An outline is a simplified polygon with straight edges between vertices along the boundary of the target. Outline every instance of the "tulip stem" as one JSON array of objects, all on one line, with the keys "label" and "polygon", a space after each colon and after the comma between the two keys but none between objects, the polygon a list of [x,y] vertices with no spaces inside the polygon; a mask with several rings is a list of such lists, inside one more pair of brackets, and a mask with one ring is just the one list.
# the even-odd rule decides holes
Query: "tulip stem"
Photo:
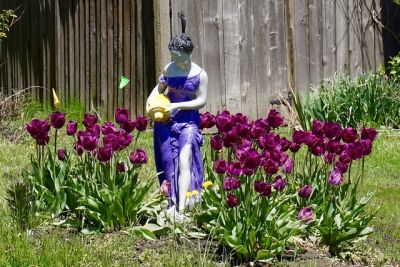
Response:
[{"label": "tulip stem", "polygon": [[57,154],[57,135],[58,129],[55,129],[55,144],[54,147],[55,145],[55,149],[54,152],[55,150],[54,156],[54,160]]}]

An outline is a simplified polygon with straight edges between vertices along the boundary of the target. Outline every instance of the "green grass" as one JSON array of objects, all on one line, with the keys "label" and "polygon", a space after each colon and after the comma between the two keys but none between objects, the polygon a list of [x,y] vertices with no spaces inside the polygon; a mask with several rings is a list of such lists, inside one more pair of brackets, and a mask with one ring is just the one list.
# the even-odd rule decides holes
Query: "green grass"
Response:
[{"label": "green grass", "polygon": [[[197,244],[174,246],[173,238],[166,238],[163,245],[146,241],[121,233],[86,235],[71,233],[70,230],[41,225],[34,230],[33,236],[29,237],[25,234],[15,230],[11,220],[7,213],[7,208],[4,198],[5,188],[21,175],[22,170],[29,167],[29,156],[34,150],[34,143],[27,137],[21,137],[17,143],[11,142],[0,136],[0,226],[0,251],[5,252],[0,254],[0,266],[116,266],[184,266],[195,266],[201,264],[201,260],[204,256]],[[400,261],[400,205],[400,189],[399,185],[400,173],[400,131],[380,131],[379,137],[374,144],[373,153],[366,160],[366,168],[365,179],[361,185],[360,195],[370,191],[376,191],[370,207],[371,212],[380,206],[380,210],[373,222],[375,232],[366,240],[361,243],[360,248],[375,255],[383,255],[385,262]],[[153,161],[151,130],[139,137],[139,146],[144,147],[149,153],[149,162],[143,170],[142,175],[143,179],[156,179]],[[61,145],[68,143],[70,137],[62,136]]]}]

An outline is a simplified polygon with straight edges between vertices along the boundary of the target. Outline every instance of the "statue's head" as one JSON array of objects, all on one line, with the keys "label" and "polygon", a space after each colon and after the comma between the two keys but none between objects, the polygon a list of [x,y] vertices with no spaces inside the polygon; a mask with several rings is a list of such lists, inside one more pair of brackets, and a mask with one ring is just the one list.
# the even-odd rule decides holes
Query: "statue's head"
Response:
[{"label": "statue's head", "polygon": [[190,36],[189,35],[185,33],[181,33],[172,39],[169,43],[168,47],[171,52],[174,51],[183,52],[189,54],[191,54],[193,50],[194,47]]}]

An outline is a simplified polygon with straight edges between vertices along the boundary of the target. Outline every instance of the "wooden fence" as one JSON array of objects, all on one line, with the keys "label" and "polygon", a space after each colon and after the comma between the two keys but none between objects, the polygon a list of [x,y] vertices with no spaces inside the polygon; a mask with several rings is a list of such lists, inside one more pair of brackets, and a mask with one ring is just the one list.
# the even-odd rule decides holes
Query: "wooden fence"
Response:
[{"label": "wooden fence", "polygon": [[[17,14],[22,14],[19,21],[14,25],[7,38],[1,45],[0,55],[3,66],[0,70],[0,86],[8,95],[14,89],[19,89],[34,85],[44,87],[48,89],[55,88],[59,95],[61,101],[67,102],[71,99],[79,100],[89,110],[91,106],[99,108],[105,117],[112,117],[114,108],[118,106],[129,107],[134,115],[143,113],[143,104],[150,89],[154,84],[155,73],[153,11],[153,1],[141,0],[115,0],[111,1],[103,0],[1,0],[0,8],[8,8],[17,9]],[[43,101],[48,101],[51,95],[49,90],[37,88],[32,90]],[[120,75],[124,75],[130,78],[130,84],[123,90],[118,89]]]},{"label": "wooden fence", "polygon": [[[182,10],[186,15],[188,22],[187,31],[192,37],[195,44],[192,60],[205,67],[209,77],[209,95],[206,109],[213,112],[223,109],[248,114],[253,118],[265,115],[270,107],[270,101],[282,97],[287,99],[290,87],[296,90],[306,90],[310,84],[318,84],[322,80],[332,76],[337,72],[354,75],[364,72],[375,71],[382,62],[383,55],[381,38],[372,16],[379,14],[379,1],[371,0],[202,0],[171,0],[172,27],[162,27],[156,42],[161,44],[161,51],[168,52],[166,48],[170,35],[174,36],[180,32],[180,25],[177,13]],[[169,15],[163,6],[157,14],[162,17],[159,21],[166,21]],[[169,57],[161,55],[165,64]],[[166,5],[162,0],[157,0],[157,4]]]},{"label": "wooden fence", "polygon": [[[373,17],[379,10],[379,0],[147,0],[2,0],[0,8],[19,8],[23,13],[20,20],[12,29],[7,40],[0,44],[1,62],[5,63],[0,70],[0,89],[9,94],[11,90],[36,85],[56,89],[62,99],[79,99],[89,110],[91,102],[110,118],[116,106],[129,107],[134,115],[143,113],[145,99],[154,86],[163,66],[169,61],[168,41],[180,31],[180,24],[177,15],[178,11],[184,11],[188,20],[187,32],[192,36],[195,46],[192,59],[205,68],[209,77],[208,99],[205,110],[213,112],[224,109],[234,112],[243,112],[253,118],[265,116],[273,99],[288,98],[290,90],[306,90],[310,84],[317,84],[322,80],[332,76],[337,72],[355,75],[369,71],[375,71],[382,62],[382,43],[379,31],[374,25]],[[118,79],[123,74],[131,79],[129,86],[123,90],[118,90]],[[38,98],[49,101],[49,92],[37,89]]]}]

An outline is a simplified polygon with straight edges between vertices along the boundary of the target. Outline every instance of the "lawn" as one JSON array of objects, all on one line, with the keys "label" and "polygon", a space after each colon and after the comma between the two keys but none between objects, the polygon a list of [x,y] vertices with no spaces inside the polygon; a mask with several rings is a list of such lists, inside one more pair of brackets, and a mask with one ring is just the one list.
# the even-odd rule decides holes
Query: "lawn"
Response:
[{"label": "lawn", "polygon": [[[19,177],[23,169],[28,168],[29,162],[29,156],[33,151],[33,141],[27,136],[22,136],[15,141],[0,135],[0,225],[0,250],[6,253],[0,253],[0,266],[108,266],[112,265],[133,266],[200,266],[206,262],[213,267],[211,260],[212,253],[206,254],[202,248],[204,244],[200,242],[175,242],[172,237],[164,237],[156,241],[145,241],[135,236],[129,235],[123,232],[115,233],[87,235],[77,234],[71,230],[49,226],[41,220],[37,221],[38,226],[28,235],[15,231],[12,221],[7,212],[7,206],[4,198],[6,187]],[[374,144],[373,153],[366,159],[366,175],[361,188],[360,195],[369,191],[376,191],[370,208],[371,212],[380,206],[380,210],[372,223],[376,231],[366,240],[361,242],[358,249],[362,254],[374,258],[377,264],[384,262],[398,264],[400,260],[400,211],[400,189],[399,185],[400,169],[400,132],[393,130],[380,130],[379,137]],[[156,180],[153,162],[153,157],[150,153],[150,162],[143,171],[142,175]],[[151,152],[151,131],[141,137],[141,145]],[[319,265],[312,258],[308,265]]]}]

